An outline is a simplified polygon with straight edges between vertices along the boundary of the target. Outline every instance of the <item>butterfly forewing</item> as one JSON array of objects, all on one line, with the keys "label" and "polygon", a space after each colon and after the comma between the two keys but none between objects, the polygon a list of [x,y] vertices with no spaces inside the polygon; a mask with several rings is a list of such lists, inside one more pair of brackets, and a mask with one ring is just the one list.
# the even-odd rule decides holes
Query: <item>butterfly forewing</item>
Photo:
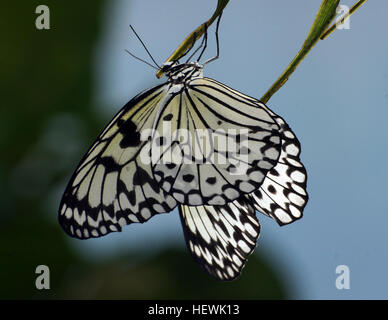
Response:
[{"label": "butterfly forewing", "polygon": [[63,196],[60,207],[59,222],[69,235],[80,238],[97,237],[113,231],[119,231],[123,225],[135,222],[144,222],[156,213],[169,212],[176,206],[176,201],[160,187],[153,177],[151,168],[150,149],[150,141],[141,134],[153,127],[156,116],[167,95],[166,85],[161,85],[142,93],[130,101],[115,117],[102,133],[90,149],[81,162],[70,181]]},{"label": "butterfly forewing", "polygon": [[[238,96],[231,88],[230,92],[213,80],[205,78],[198,78],[191,81],[180,93],[163,112],[162,120],[157,124],[158,140],[152,144],[152,153],[158,153],[159,157],[153,164],[153,171],[156,179],[165,191],[170,192],[178,202],[188,205],[223,205],[259,188],[267,172],[275,165],[280,154],[280,147],[279,126],[266,110],[243,95]],[[171,109],[177,108],[176,118],[172,117]],[[161,138],[162,132],[169,133]],[[173,133],[178,128],[178,133]],[[163,148],[159,147],[162,142]]]}]

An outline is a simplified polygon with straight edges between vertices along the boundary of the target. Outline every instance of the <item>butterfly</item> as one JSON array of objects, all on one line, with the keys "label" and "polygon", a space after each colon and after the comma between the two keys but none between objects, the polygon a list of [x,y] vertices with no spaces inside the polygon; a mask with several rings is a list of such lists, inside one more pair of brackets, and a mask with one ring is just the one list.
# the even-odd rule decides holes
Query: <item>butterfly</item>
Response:
[{"label": "butterfly", "polygon": [[306,188],[307,176],[305,168],[300,160],[300,143],[286,122],[261,102],[217,81],[203,76],[203,64],[192,62],[181,63],[174,61],[165,63],[162,68],[167,78],[166,82],[144,91],[137,95],[122,108],[101,133],[81,161],[66,187],[59,207],[59,223],[67,234],[78,239],[94,238],[122,230],[124,226],[133,223],[144,223],[156,214],[167,213],[178,207],[186,244],[193,257],[206,272],[220,280],[232,280],[239,276],[249,256],[255,248],[260,232],[260,225],[256,215],[256,210],[274,219],[282,226],[301,218],[308,199]]}]

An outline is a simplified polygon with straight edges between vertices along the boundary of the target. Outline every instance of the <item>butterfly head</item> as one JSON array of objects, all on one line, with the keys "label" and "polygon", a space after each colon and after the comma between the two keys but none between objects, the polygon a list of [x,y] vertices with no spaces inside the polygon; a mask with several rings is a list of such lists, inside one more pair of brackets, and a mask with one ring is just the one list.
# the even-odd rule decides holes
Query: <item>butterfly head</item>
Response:
[{"label": "butterfly head", "polygon": [[203,77],[202,72],[203,66],[197,62],[193,62],[185,63],[180,64],[178,61],[171,61],[163,64],[161,70],[165,73],[168,78],[169,82],[176,83],[183,83],[194,78]]}]

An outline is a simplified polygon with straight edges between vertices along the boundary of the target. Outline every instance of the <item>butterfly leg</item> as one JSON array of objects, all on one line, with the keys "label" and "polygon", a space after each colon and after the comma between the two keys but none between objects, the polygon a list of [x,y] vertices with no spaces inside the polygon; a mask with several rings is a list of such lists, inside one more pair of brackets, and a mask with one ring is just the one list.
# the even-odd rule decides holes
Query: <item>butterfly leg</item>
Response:
[{"label": "butterfly leg", "polygon": [[218,34],[220,21],[222,16],[222,13],[221,13],[217,21],[215,36],[216,34],[216,41],[217,51],[216,56],[204,62],[203,65],[205,65],[219,58],[220,49],[219,44],[219,39]]},{"label": "butterfly leg", "polygon": [[200,47],[198,49],[202,47],[204,44],[204,46],[197,60],[199,62],[202,57],[203,53],[204,53],[207,47],[207,34],[208,36],[207,29],[207,25],[205,25],[205,31],[203,40]]},{"label": "butterfly leg", "polygon": [[[186,63],[188,63],[193,57],[202,47],[203,46],[205,41],[205,37],[203,37],[203,38],[200,45],[198,47],[190,56],[187,60]],[[193,44],[190,49],[191,51],[191,49],[194,45],[194,40]],[[205,30],[205,34],[207,34],[207,30]],[[189,52],[189,51],[190,50],[186,51]],[[183,54],[186,55],[186,54],[187,53]],[[195,40],[195,36],[194,39]]]}]

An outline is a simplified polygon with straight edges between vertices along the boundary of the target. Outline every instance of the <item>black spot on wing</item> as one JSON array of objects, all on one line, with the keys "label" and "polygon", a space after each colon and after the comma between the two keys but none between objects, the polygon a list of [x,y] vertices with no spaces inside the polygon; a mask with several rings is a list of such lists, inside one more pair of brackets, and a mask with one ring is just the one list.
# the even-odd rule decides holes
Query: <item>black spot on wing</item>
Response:
[{"label": "black spot on wing", "polygon": [[132,206],[133,204],[133,207],[136,203],[136,196],[135,191],[131,190],[133,191],[128,192],[128,199]]},{"label": "black spot on wing", "polygon": [[273,185],[269,185],[268,187],[268,191],[273,194],[276,194],[276,190]]},{"label": "black spot on wing", "polygon": [[159,192],[160,189],[158,184],[154,179],[150,177],[146,171],[139,166],[137,166],[137,169],[133,177],[133,184],[135,185],[142,186],[148,183],[155,192]]},{"label": "black spot on wing", "polygon": [[166,167],[171,170],[175,168],[176,166],[176,164],[172,163],[168,163],[167,162]]},{"label": "black spot on wing", "polygon": [[189,183],[193,181],[194,177],[194,175],[190,174],[185,174],[187,175],[183,175],[183,179],[184,181]]},{"label": "black spot on wing", "polygon": [[214,185],[215,184],[217,180],[216,177],[210,177],[206,179],[206,182],[209,184]]},{"label": "black spot on wing", "polygon": [[171,121],[172,117],[173,119],[173,114],[169,113],[171,114],[169,114],[163,117],[163,120],[166,121]]},{"label": "black spot on wing", "polygon": [[121,120],[120,125],[118,121],[119,128],[119,132],[124,136],[120,142],[120,146],[121,148],[134,147],[138,146],[140,143],[140,134],[141,133],[137,132],[137,128],[135,124],[130,120],[125,120],[127,121],[122,121]]},{"label": "black spot on wing", "polygon": [[121,166],[115,162],[115,161],[112,157],[108,156],[106,156],[99,159],[99,163],[103,165],[106,171],[106,173],[117,171],[121,170]]},{"label": "black spot on wing", "polygon": [[166,138],[162,136],[157,139],[156,140],[156,146],[162,146],[166,144]]}]

